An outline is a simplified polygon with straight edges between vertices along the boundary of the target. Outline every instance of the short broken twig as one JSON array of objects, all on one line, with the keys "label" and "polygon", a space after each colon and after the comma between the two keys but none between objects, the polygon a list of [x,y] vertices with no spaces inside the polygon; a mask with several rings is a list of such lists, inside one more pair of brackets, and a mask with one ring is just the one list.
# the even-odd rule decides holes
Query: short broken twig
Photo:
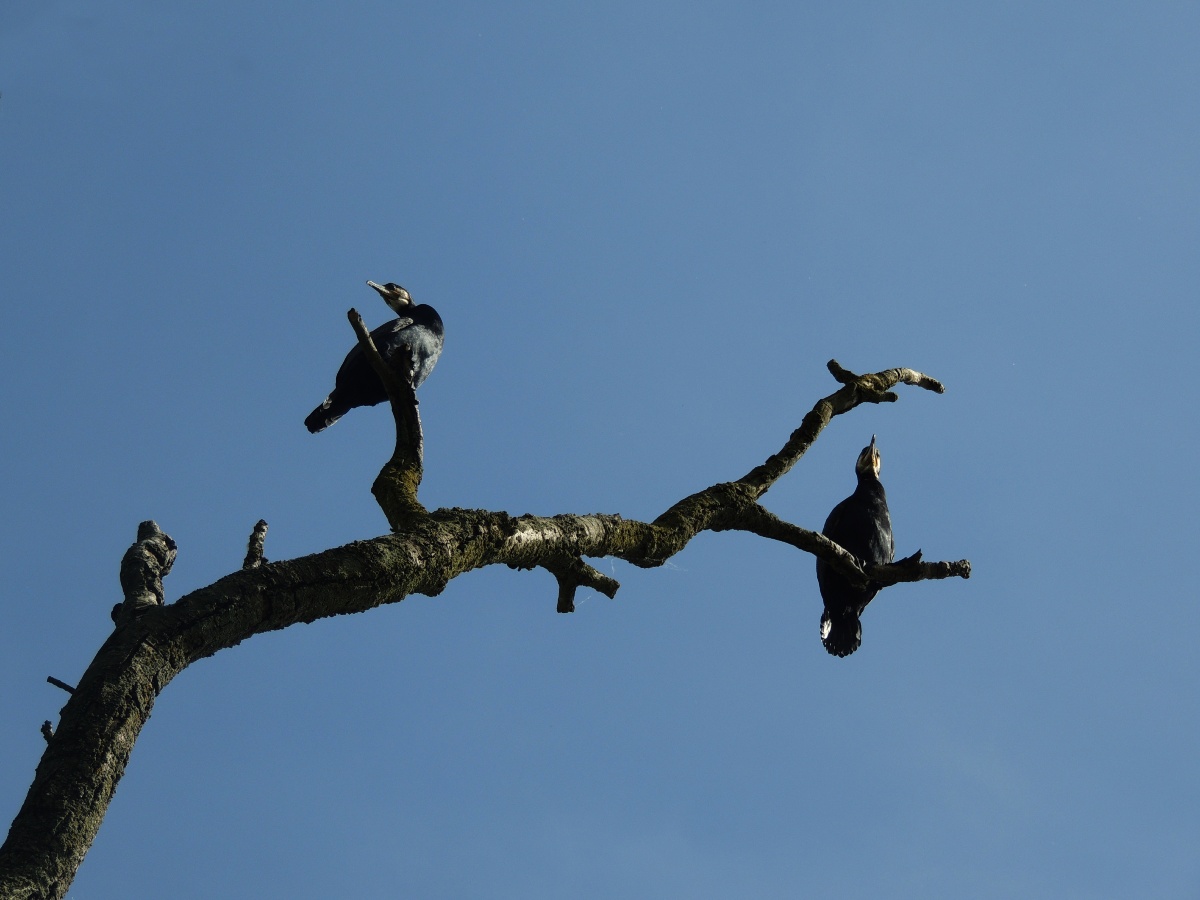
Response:
[{"label": "short broken twig", "polygon": [[68,684],[52,676],[47,676],[47,682],[65,691],[70,694],[75,694],[75,688]]}]

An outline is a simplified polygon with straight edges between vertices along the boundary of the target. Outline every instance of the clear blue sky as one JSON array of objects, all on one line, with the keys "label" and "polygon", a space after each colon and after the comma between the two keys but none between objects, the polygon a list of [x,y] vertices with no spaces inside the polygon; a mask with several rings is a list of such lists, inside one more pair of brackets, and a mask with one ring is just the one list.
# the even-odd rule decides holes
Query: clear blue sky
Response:
[{"label": "clear blue sky", "polygon": [[812,557],[744,535],[704,535],[659,571],[600,562],[624,584],[615,601],[585,594],[575,616],[556,616],[553,578],[501,568],[461,576],[442,595],[261,637],[189,668],[162,694],[72,894],[75,898],[1195,897],[1200,889],[1196,426],[1200,195],[1200,10],[1194,3],[805,3],[170,4],[7,1],[0,9],[0,476],[5,625],[0,634],[0,828],[17,811],[63,697],[44,676],[75,682],[110,630],[119,561],[142,519],[155,518],[181,547],[166,589],[171,600],[239,567],[253,522],[268,520],[267,557],[283,560],[385,531],[368,487],[392,445],[386,410],[359,410],[314,438],[302,426],[353,339],[344,311],[356,305],[373,325],[390,316],[363,280],[397,281],[444,316],[447,349],[421,394],[427,449],[425,504],[543,513],[602,511],[649,519],[689,492],[741,475],[780,447],[810,405],[833,389],[826,359],[862,372],[909,365],[945,381],[944,397],[907,389],[898,403],[841,417],[766,502],[779,515],[812,528],[852,489],[855,453],[878,433],[900,554],[974,561],[973,579],[893,587],[866,612],[863,649],[844,661],[823,652]]}]

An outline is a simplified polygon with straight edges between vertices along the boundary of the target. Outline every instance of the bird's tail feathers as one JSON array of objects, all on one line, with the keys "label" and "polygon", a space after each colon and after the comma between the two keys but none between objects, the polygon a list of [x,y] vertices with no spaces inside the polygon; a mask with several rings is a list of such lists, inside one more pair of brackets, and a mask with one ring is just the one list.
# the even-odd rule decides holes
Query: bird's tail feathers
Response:
[{"label": "bird's tail feathers", "polygon": [[333,424],[344,414],[344,410],[338,411],[333,410],[332,396],[325,398],[322,404],[313,410],[303,422],[310,433],[318,433]]},{"label": "bird's tail feathers", "polygon": [[862,634],[860,620],[856,617],[832,617],[826,610],[821,617],[821,637],[823,645],[829,654],[843,658],[853,653],[860,647]]}]

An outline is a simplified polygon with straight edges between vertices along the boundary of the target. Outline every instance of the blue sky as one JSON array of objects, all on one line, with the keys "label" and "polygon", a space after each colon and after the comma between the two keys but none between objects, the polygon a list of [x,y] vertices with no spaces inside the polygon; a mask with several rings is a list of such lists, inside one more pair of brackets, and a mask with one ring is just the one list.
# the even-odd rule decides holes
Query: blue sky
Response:
[{"label": "blue sky", "polygon": [[442,595],[256,638],[187,670],[161,695],[71,897],[1193,897],[1200,888],[1195,543],[1200,170],[1200,9],[1187,3],[504,4],[50,3],[10,0],[0,11],[0,260],[5,327],[0,332],[0,479],[6,627],[0,631],[0,813],[15,815],[63,697],[44,677],[75,681],[110,630],[119,561],[142,519],[155,518],[181,547],[166,590],[172,600],[239,567],[253,522],[268,520],[267,557],[285,559],[381,534],[387,527],[368,490],[393,441],[385,410],[358,410],[315,438],[302,428],[354,338],[343,314],[354,305],[375,325],[390,315],[363,281],[398,281],[446,320],[446,352],[421,394],[426,440],[425,504],[543,513],[602,511],[649,519],[692,490],[740,476],[778,448],[814,401],[833,390],[826,359],[861,372],[910,365],[946,382],[944,397],[915,390],[837,420],[765,503],[784,518],[812,528],[852,489],[854,456],[877,433],[900,554],[973,561],[972,580],[895,586],[871,604],[859,653],[840,661],[822,651],[812,557],[739,534],[704,535],[659,571],[598,562],[623,583],[616,600],[582,594],[576,615],[556,616],[553,578],[501,568],[461,576]]}]

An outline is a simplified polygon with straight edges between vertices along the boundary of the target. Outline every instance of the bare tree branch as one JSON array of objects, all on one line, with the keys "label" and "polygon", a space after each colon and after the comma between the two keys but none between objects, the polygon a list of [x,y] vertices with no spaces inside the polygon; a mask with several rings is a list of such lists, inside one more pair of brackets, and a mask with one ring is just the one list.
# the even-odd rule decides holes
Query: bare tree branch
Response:
[{"label": "bare tree branch", "polygon": [[742,530],[784,543],[827,560],[858,584],[869,580],[883,584],[970,575],[969,562],[923,563],[919,554],[891,565],[864,568],[851,554],[819,534],[785,522],[759,505],[759,498],[799,460],[831,420],[865,402],[894,402],[893,386],[903,383],[942,393],[940,382],[907,368],[857,376],[831,361],[828,368],[843,387],[817,403],[779,451],[737,481],[716,484],[681,500],[649,524],[608,514],[511,517],[508,513],[454,508],[427,513],[415,497],[421,474],[420,426],[413,389],[390,372],[353,309],[349,315],[361,342],[389,391],[398,432],[395,452],[372,488],[394,532],[294,560],[245,567],[168,605],[162,605],[162,581],[175,557],[175,544],[151,522],[142,523],[137,542],[123,559],[121,578],[126,597],[115,628],[82,677],[45,749],[31,788],[0,852],[0,898],[63,897],[95,836],[139,734],[161,690],[188,665],[259,634],[326,617],[361,612],[417,594],[435,596],[456,576],[489,565],[547,569],[558,579],[558,612],[572,612],[577,588],[582,584],[613,598],[619,585],[584,562],[584,558],[616,557],[645,568],[660,566],[703,531]]}]

